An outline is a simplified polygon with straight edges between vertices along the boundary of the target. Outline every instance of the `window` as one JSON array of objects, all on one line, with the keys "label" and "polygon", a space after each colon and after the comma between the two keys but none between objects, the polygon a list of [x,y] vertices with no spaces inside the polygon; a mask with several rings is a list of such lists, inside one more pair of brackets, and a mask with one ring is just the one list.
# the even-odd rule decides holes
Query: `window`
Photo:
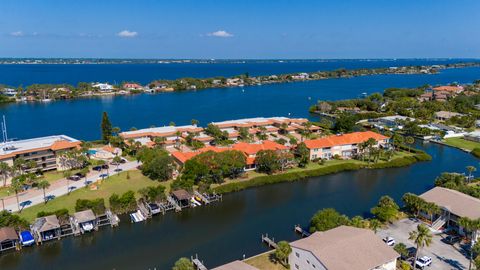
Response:
[{"label": "window", "polygon": [[308,260],[306,260],[307,264],[311,265],[310,264],[310,261]]},{"label": "window", "polygon": [[296,263],[295,265],[295,268],[298,269],[299,269],[299,267]]},{"label": "window", "polygon": [[313,263],[312,266],[313,268],[317,268],[316,267]]},{"label": "window", "polygon": [[300,256],[298,252],[295,252],[296,257],[299,258]]}]

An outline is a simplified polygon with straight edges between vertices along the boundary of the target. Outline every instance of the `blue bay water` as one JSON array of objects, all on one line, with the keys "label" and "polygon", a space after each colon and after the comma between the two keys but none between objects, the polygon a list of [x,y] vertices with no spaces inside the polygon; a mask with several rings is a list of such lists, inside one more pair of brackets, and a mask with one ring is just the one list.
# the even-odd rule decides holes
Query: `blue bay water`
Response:
[{"label": "blue bay water", "polygon": [[84,140],[91,140],[100,138],[100,121],[103,110],[108,113],[114,125],[126,131],[132,127],[143,128],[153,125],[158,126],[168,125],[172,120],[178,125],[189,124],[192,118],[199,120],[202,126],[210,122],[247,117],[270,116],[309,117],[308,108],[318,100],[335,100],[356,97],[364,92],[370,93],[382,91],[390,87],[412,87],[428,84],[444,84],[453,82],[468,83],[480,78],[480,68],[465,68],[463,69],[448,69],[434,75],[380,75],[316,81],[256,86],[241,88],[208,89],[196,91],[95,98],[62,101],[8,104],[0,107],[0,113],[7,117],[9,137],[21,139],[54,134],[66,134]]}]

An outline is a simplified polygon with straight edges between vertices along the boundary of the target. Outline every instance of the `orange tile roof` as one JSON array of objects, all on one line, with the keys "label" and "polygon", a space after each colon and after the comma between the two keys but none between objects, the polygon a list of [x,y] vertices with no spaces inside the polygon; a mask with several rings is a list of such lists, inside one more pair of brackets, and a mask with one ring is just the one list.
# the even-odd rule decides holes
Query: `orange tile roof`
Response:
[{"label": "orange tile roof", "polygon": [[463,91],[463,87],[461,86],[441,86],[433,88],[434,91],[440,91],[455,92],[459,92]]},{"label": "orange tile roof", "polygon": [[260,151],[263,150],[285,150],[289,148],[285,146],[280,144],[273,141],[266,140],[261,143],[250,143],[240,142],[236,144],[233,145],[232,149],[240,151],[245,153],[248,155],[254,155]]},{"label": "orange tile roof", "polygon": [[188,160],[202,153],[210,151],[219,152],[227,151],[228,150],[233,150],[230,148],[222,148],[210,146],[206,146],[206,147],[196,150],[198,151],[190,152],[186,152],[176,151],[171,153],[172,156],[182,163],[184,163]]},{"label": "orange tile roof", "polygon": [[334,135],[322,138],[312,140],[308,140],[304,141],[307,147],[307,148],[311,149],[329,147],[352,144],[356,144],[364,142],[371,138],[373,138],[378,141],[381,140],[388,139],[389,137],[370,131],[363,132],[356,132],[340,135]]},{"label": "orange tile roof", "polygon": [[64,140],[60,140],[55,142],[54,142],[50,148],[50,149],[54,151],[66,149],[73,148],[79,148],[81,144],[81,141],[71,142]]}]

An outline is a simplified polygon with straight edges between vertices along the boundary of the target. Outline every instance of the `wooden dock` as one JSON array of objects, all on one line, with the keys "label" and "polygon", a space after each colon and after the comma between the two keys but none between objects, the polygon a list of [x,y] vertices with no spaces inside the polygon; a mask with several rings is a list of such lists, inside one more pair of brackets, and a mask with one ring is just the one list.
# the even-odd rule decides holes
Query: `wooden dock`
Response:
[{"label": "wooden dock", "polygon": [[110,210],[107,209],[105,213],[105,214],[97,216],[98,220],[97,226],[99,227],[101,226],[110,225],[111,227],[115,227],[118,226],[120,220],[117,215],[113,214]]},{"label": "wooden dock", "polygon": [[310,233],[302,228],[300,225],[295,225],[294,227],[294,231],[301,235],[302,237],[306,237],[310,236]]},{"label": "wooden dock", "polygon": [[172,196],[168,195],[167,197],[167,201],[175,207],[175,212],[179,212],[183,209],[181,207]]},{"label": "wooden dock", "polygon": [[198,257],[198,254],[196,254],[194,258],[192,255],[191,260],[192,262],[195,268],[195,269],[200,270],[208,270],[204,264],[203,265],[203,261],[200,261]]},{"label": "wooden dock", "polygon": [[271,248],[276,249],[277,247],[277,243],[275,242],[273,237],[271,238],[269,238],[268,234],[263,235],[262,233],[261,239],[262,243],[263,243],[267,244],[269,248]]}]

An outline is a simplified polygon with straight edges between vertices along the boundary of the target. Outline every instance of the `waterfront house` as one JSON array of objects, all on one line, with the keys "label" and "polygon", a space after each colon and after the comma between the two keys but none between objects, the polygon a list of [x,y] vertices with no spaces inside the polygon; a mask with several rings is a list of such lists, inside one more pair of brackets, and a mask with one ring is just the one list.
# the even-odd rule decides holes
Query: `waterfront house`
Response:
[{"label": "waterfront house", "polygon": [[246,165],[245,170],[256,170],[256,157],[258,152],[268,150],[274,151],[278,153],[283,152],[288,152],[289,148],[281,144],[275,142],[273,141],[265,140],[259,142],[253,143],[249,143],[241,142],[237,143],[232,146],[232,150],[236,150],[241,152],[245,154],[246,158]]},{"label": "waterfront house", "polygon": [[54,136],[42,137],[24,140],[14,141],[8,141],[0,144],[0,162],[4,162],[12,166],[14,161],[19,158],[21,158],[27,161],[34,161],[38,164],[35,168],[31,168],[30,171],[34,172],[39,170],[43,171],[54,170],[64,170],[66,169],[62,164],[60,156],[64,151],[80,148],[81,143],[80,141],[65,135],[56,135]]},{"label": "waterfront house", "polygon": [[288,152],[289,148],[273,141],[265,140],[260,142],[250,143],[240,142],[236,143],[229,147],[217,147],[209,146],[199,149],[195,151],[189,152],[176,151],[171,153],[174,160],[179,166],[183,166],[186,161],[202,153],[209,151],[220,152],[230,150],[234,150],[242,152],[246,158],[246,166],[243,170],[253,170],[257,167],[255,161],[257,153],[263,150],[270,150],[278,152]]},{"label": "waterfront house", "polygon": [[2,252],[10,249],[14,249],[17,245],[19,241],[19,238],[14,228],[10,227],[3,227],[1,228],[0,229],[0,252]]},{"label": "waterfront house", "polygon": [[92,84],[92,87],[97,89],[101,91],[102,92],[110,92],[114,90],[114,87],[111,85],[107,83],[95,83],[97,84]]},{"label": "waterfront house", "polygon": [[396,270],[396,262],[399,254],[390,247],[385,244],[372,230],[352,227],[348,226],[341,226],[324,232],[316,232],[308,237],[290,243],[292,250],[289,259],[290,269],[297,270],[367,270]]},{"label": "waterfront house", "polygon": [[10,88],[3,88],[2,90],[2,94],[10,97],[14,97],[16,96],[18,92],[14,89]]},{"label": "waterfront house", "polygon": [[80,229],[81,233],[88,232],[89,232],[98,228],[97,224],[98,222],[97,218],[93,211],[89,209],[86,210],[74,213],[73,217],[74,225]]},{"label": "waterfront house", "polygon": [[[429,225],[435,230],[439,230],[442,228],[448,228],[452,229],[461,235],[465,235],[465,231],[458,223],[459,218],[463,217],[475,220],[480,219],[480,199],[478,199],[458,191],[440,187],[436,187],[420,195],[419,197],[428,202],[433,203],[441,208],[441,212],[430,215],[426,213],[421,213],[427,220],[432,221]],[[476,232],[474,239],[478,238],[478,232]]]},{"label": "waterfront house", "polygon": [[454,112],[444,111],[437,111],[439,112],[435,112],[434,117],[435,115],[435,119],[440,121],[444,121],[448,120],[453,117],[460,117],[464,116],[463,114]]},{"label": "waterfront house", "polygon": [[33,233],[37,243],[41,243],[47,241],[55,239],[59,239],[61,235],[61,226],[58,219],[56,215],[48,216],[37,218],[31,227]]},{"label": "waterfront house", "polygon": [[213,270],[259,270],[259,269],[248,264],[242,261],[237,260],[232,262],[222,265],[212,269]]},{"label": "waterfront house", "polygon": [[403,129],[404,122],[415,121],[415,118],[397,115],[392,115],[394,116],[389,116],[372,119],[370,119],[367,121],[375,127],[382,130],[399,130]]},{"label": "waterfront house", "polygon": [[374,139],[376,143],[374,147],[388,148],[389,141],[389,137],[370,131],[366,131],[364,132],[356,132],[338,135],[333,135],[317,139],[303,141],[310,151],[310,160],[315,160],[320,158],[325,159],[330,159],[336,156],[343,158],[350,158],[362,152],[362,149],[358,145],[370,139]]},{"label": "waterfront house", "polygon": [[125,83],[123,86],[124,89],[129,90],[142,90],[143,88],[142,86],[136,83]]}]

